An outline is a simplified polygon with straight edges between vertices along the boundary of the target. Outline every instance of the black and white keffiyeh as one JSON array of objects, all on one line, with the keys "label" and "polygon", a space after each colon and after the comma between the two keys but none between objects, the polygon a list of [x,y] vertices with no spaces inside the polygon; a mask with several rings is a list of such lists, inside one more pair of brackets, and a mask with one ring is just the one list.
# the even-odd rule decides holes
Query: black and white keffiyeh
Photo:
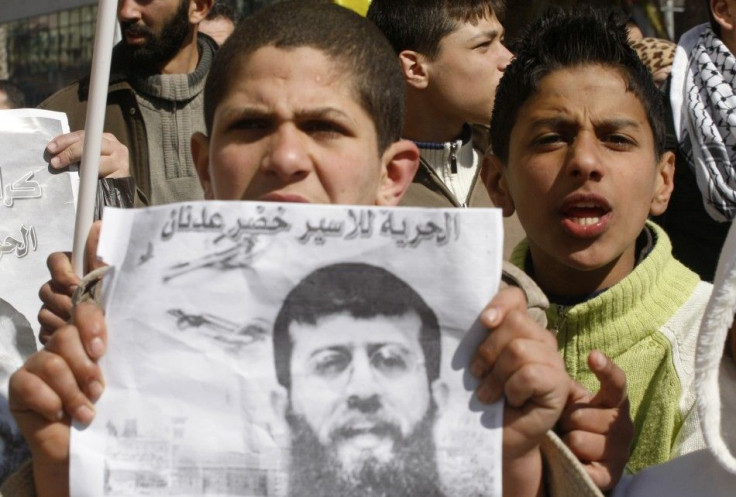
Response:
[{"label": "black and white keffiyeh", "polygon": [[736,120],[736,58],[715,34],[707,23],[696,27],[684,34],[679,42],[673,65],[670,97],[678,143],[696,177],[708,214],[717,221],[727,221],[736,217]]}]

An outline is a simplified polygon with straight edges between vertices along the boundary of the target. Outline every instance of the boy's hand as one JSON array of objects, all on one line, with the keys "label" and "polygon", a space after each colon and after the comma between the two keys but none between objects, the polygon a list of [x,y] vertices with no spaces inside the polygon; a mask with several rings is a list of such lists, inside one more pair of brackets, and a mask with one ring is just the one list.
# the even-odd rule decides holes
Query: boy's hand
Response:
[{"label": "boy's hand", "polygon": [[[39,297],[43,303],[38,315],[38,320],[40,324],[39,339],[42,344],[46,344],[50,337],[55,331],[63,326],[69,321],[72,304],[72,295],[81,281],[72,269],[71,254],[67,252],[53,252],[47,259],[47,266],[50,273],[51,279],[42,286],[39,292]],[[101,222],[97,221],[92,225],[85,247],[85,273],[102,265],[96,258],[101,226]]]},{"label": "boy's hand", "polygon": [[53,252],[47,259],[47,264],[51,277],[40,289],[39,296],[42,302],[42,306],[37,318],[40,324],[39,339],[45,345],[53,333],[69,321],[72,304],[72,296],[80,282],[80,278],[73,272],[71,261],[71,252]]},{"label": "boy's hand", "polygon": [[26,362],[10,379],[10,409],[21,431],[31,450],[36,494],[40,497],[68,496],[69,486],[68,477],[70,426],[71,419],[86,424],[92,420],[95,411],[93,404],[102,394],[103,378],[97,362],[104,353],[106,345],[106,333],[104,315],[99,307],[91,303],[81,303],[73,312],[72,323],[61,328],[49,338],[45,348],[31,356]]},{"label": "boy's hand", "polygon": [[555,426],[564,408],[573,383],[565,370],[564,363],[557,350],[556,340],[550,332],[537,324],[527,313],[525,296],[518,288],[510,288],[500,291],[483,312],[481,320],[491,333],[480,346],[471,364],[471,373],[481,380],[476,394],[482,402],[491,403],[505,395],[503,438],[504,495],[536,495],[543,491],[542,482],[542,464],[539,446],[547,431]]},{"label": "boy's hand", "polygon": [[560,433],[563,440],[583,464],[595,484],[603,491],[613,488],[620,478],[629,457],[630,447],[634,434],[634,427],[630,416],[625,373],[612,361],[599,351],[592,351],[588,358],[589,366],[600,382],[600,390],[594,395],[575,382],[568,401],[559,424]]},{"label": "boy's hand", "polygon": [[[85,135],[84,129],[77,131],[57,136],[48,143],[45,152],[45,156],[52,168],[59,170],[81,161]],[[128,148],[124,145],[111,133],[103,133],[101,148],[101,154],[99,162],[99,178],[118,178],[130,176]]]}]

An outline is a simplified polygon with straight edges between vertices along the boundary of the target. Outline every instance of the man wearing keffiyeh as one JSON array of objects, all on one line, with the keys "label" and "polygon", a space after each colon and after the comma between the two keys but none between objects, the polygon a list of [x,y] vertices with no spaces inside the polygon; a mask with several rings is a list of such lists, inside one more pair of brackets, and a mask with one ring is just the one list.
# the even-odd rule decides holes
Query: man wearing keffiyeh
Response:
[{"label": "man wearing keffiyeh", "polygon": [[719,254],[728,230],[728,224],[736,215],[736,96],[736,0],[707,0],[712,22],[697,26],[681,36],[676,50],[669,87],[669,102],[673,118],[672,140],[676,141],[677,165],[674,194],[665,218],[659,220],[672,239],[674,256],[699,273],[703,280],[712,281]]}]

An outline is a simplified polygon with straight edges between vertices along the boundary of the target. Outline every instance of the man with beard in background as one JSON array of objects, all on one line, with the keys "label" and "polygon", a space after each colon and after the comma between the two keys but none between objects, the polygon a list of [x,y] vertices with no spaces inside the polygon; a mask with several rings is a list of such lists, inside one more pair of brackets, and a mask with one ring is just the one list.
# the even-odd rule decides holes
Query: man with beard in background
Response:
[{"label": "man with beard in background", "polygon": [[[134,177],[137,192],[136,203],[153,205],[171,202],[203,199],[203,194],[189,149],[189,140],[193,133],[205,131],[203,112],[203,88],[217,46],[212,39],[198,33],[198,25],[207,15],[215,0],[119,0],[118,17],[124,39],[114,48],[108,93],[99,176],[109,178]],[[81,157],[89,84],[89,76],[50,96],[40,107],[67,113],[72,133],[56,137],[48,144],[46,152],[52,167],[59,169],[79,161]]]},{"label": "man with beard in background", "polygon": [[359,496],[443,496],[438,472],[433,429],[438,411],[446,402],[447,390],[440,378],[440,329],[436,315],[409,285],[384,269],[361,263],[342,263],[321,268],[308,275],[287,296],[275,321],[273,337],[277,378],[284,390],[284,396],[275,395],[276,410],[283,412],[291,431],[290,495],[294,497],[322,495]]}]

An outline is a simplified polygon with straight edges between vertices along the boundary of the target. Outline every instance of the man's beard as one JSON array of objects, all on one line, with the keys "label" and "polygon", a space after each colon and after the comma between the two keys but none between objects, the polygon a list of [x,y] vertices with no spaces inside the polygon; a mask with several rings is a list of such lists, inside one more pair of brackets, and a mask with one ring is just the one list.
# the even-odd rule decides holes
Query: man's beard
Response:
[{"label": "man's beard", "polygon": [[[376,434],[392,438],[394,442],[394,458],[388,462],[382,462],[368,454],[357,472],[350,473],[342,464],[333,445],[325,447],[303,417],[289,409],[286,418],[291,430],[291,459],[289,475],[289,496],[294,497],[391,497],[395,496],[418,497],[439,497],[443,495],[440,487],[433,430],[437,406],[433,403],[409,436],[403,437],[398,426],[388,423],[381,424],[375,429]],[[351,437],[350,429],[339,429],[332,437]]]},{"label": "man's beard", "polygon": [[126,53],[132,66],[150,73],[158,72],[159,68],[174,58],[181,49],[190,31],[188,12],[189,0],[181,0],[176,12],[164,25],[158,35],[142,23],[130,22],[121,23],[123,35],[127,32],[135,36],[145,36],[147,42],[142,45],[129,45],[123,41]]}]

